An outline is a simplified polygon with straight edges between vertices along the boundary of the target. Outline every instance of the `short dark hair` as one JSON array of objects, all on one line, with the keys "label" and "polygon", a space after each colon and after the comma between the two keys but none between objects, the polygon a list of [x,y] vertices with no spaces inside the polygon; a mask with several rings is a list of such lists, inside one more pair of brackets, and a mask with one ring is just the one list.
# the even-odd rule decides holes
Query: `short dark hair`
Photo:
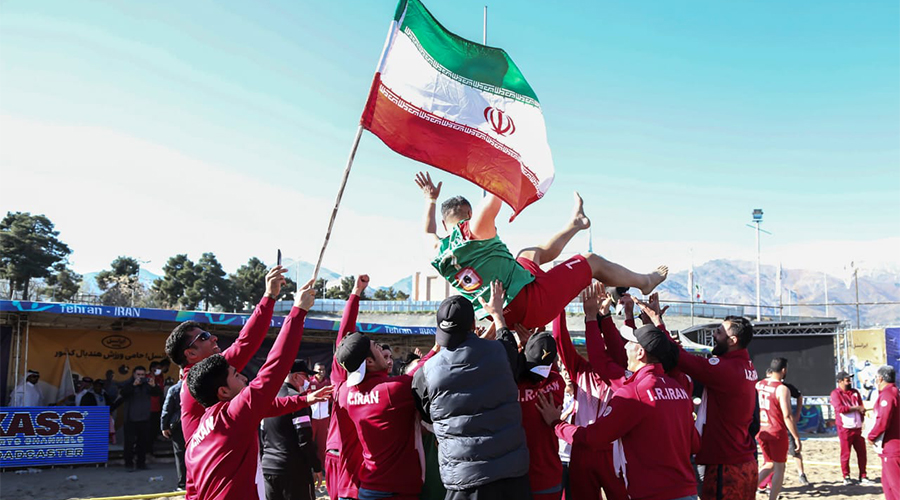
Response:
[{"label": "short dark hair", "polygon": [[468,200],[461,196],[455,196],[444,201],[441,206],[441,214],[443,219],[446,219],[452,216],[457,217],[462,217],[463,213],[462,213],[465,208],[471,209],[471,205]]},{"label": "short dark hair", "polygon": [[166,341],[165,350],[167,355],[174,363],[183,368],[188,363],[184,355],[184,351],[191,340],[189,333],[196,328],[202,329],[201,324],[195,321],[185,321],[177,326],[171,333]]},{"label": "short dark hair", "polygon": [[896,383],[896,372],[892,365],[883,365],[877,370],[877,375],[880,376],[885,383]]},{"label": "short dark hair", "polygon": [[132,369],[132,373],[133,373],[139,370],[142,370],[146,372],[148,370],[142,365],[137,365]]},{"label": "short dark hair", "polygon": [[227,385],[227,379],[229,375],[229,364],[222,355],[217,354],[208,357],[195,364],[188,372],[187,382],[190,393],[202,406],[209,407],[219,402],[218,391],[219,388]]},{"label": "short dark hair", "polygon": [[386,344],[381,344],[381,346],[380,346],[382,350],[387,350],[391,351],[392,350],[389,344],[385,343]]},{"label": "short dark hair", "polygon": [[773,358],[770,364],[770,370],[774,373],[780,372],[787,368],[788,362],[786,358],[781,357]]},{"label": "short dark hair", "polygon": [[754,333],[752,324],[747,318],[740,316],[727,316],[724,321],[730,323],[730,327],[727,329],[730,335],[736,337],[741,348],[746,348],[752,340]]},{"label": "short dark hair", "polygon": [[159,366],[160,363],[157,361],[153,361],[150,363],[150,367],[151,369],[156,366]]}]

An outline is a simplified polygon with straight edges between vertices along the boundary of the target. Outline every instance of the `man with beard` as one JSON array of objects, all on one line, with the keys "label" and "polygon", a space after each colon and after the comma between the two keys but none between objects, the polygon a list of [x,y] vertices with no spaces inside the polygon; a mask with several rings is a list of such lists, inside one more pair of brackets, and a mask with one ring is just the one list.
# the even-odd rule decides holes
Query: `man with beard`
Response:
[{"label": "man with beard", "polygon": [[[753,338],[753,327],[748,319],[737,316],[728,316],[714,333],[715,346],[709,359],[689,353],[681,349],[677,365],[681,371],[705,386],[695,425],[701,435],[701,447],[696,456],[697,464],[706,466],[701,496],[703,500],[754,500],[758,480],[757,465],[754,455],[756,447],[749,431],[755,412],[757,397],[755,388],[758,376],[746,348]],[[655,312],[637,301],[643,311],[653,319]]]}]

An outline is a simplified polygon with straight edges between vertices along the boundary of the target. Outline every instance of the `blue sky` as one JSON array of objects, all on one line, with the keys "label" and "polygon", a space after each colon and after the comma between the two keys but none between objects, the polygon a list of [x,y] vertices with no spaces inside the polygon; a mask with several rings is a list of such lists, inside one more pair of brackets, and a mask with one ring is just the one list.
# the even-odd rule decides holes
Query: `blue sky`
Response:
[{"label": "blue sky", "polygon": [[[512,249],[545,238],[568,218],[572,190],[580,189],[594,218],[593,247],[633,268],[663,262],[684,268],[692,248],[695,260],[752,257],[754,233],[745,227],[753,207],[765,209],[764,259],[835,268],[847,260],[893,260],[900,229],[900,10],[896,1],[834,2],[488,2],[488,44],[506,48],[542,100],[557,177],[547,197],[526,210],[514,223],[499,222],[501,231]],[[0,168],[4,186],[0,209],[47,213],[74,249],[73,263],[82,273],[100,269],[118,254],[139,255],[157,270],[174,253],[214,251],[231,270],[253,255],[265,257],[280,246],[289,255],[313,262],[395,4],[380,0],[363,2],[5,2],[0,10]],[[362,272],[380,266],[389,282],[428,264],[429,252],[409,243],[419,233],[422,203],[411,178],[420,165],[392,153],[371,135],[364,135],[325,264],[339,272]],[[448,29],[480,41],[484,2],[434,0],[425,4]],[[476,187],[433,170],[445,183],[445,194],[480,195]],[[834,250],[807,261],[799,257],[818,241]],[[586,249],[586,235],[572,242],[573,252]],[[11,181],[38,188],[9,191]]]}]

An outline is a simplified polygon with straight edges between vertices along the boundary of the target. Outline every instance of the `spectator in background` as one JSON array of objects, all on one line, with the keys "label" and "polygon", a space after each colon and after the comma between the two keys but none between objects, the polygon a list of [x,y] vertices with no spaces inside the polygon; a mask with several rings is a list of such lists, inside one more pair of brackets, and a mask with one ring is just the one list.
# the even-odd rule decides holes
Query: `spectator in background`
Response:
[{"label": "spectator in background", "polygon": [[862,398],[858,390],[852,388],[851,375],[845,371],[840,371],[837,375],[837,388],[831,392],[830,400],[836,414],[835,422],[840,443],[840,462],[844,485],[853,484],[850,474],[849,464],[851,446],[856,452],[860,474],[859,479],[860,484],[869,485],[876,484],[867,478],[866,472],[867,456],[865,442],[862,436],[862,430],[865,412]]},{"label": "spectator in background", "polygon": [[[260,462],[265,482],[266,500],[314,500],[315,496],[314,488],[323,483],[322,464],[318,459],[313,438],[311,412],[309,407],[304,407],[292,413],[266,418],[262,422],[260,437],[262,453]],[[307,393],[311,387],[309,377],[314,374],[303,360],[295,360],[276,397],[300,396]]]},{"label": "spectator in background", "polygon": [[103,380],[98,378],[92,382],[90,389],[82,394],[79,401],[79,406],[107,406],[110,400],[105,393]]},{"label": "spectator in background", "polygon": [[75,406],[82,406],[82,399],[88,392],[92,390],[94,380],[90,377],[83,377],[80,382],[80,386],[75,386],[77,389],[75,394],[75,398],[74,402]]},{"label": "spectator in background", "polygon": [[39,372],[35,370],[28,370],[26,377],[14,390],[10,402],[10,406],[17,407],[31,407],[44,405],[43,396],[41,392],[37,387],[40,376]]},{"label": "spectator in background", "polygon": [[154,441],[160,433],[160,423],[163,401],[166,395],[165,384],[165,376],[163,373],[163,368],[160,362],[152,361],[147,375],[154,379],[156,387],[160,388],[160,396],[151,396],[151,421],[153,432]]},{"label": "spectator in background", "polygon": [[875,446],[882,460],[882,483],[885,500],[900,500],[900,394],[896,385],[896,373],[893,367],[889,365],[884,365],[878,369],[875,380],[879,391],[879,395],[874,408],[876,422],[867,437]]},{"label": "spectator in background", "polygon": [[[312,422],[313,440],[315,443],[317,459],[324,465],[328,429],[330,420],[331,410],[331,399],[325,401],[316,403],[310,407]],[[310,390],[314,391],[331,385],[331,380],[327,377],[325,364],[321,362],[317,362],[314,366],[315,375],[309,380],[310,384]]]},{"label": "spectator in background", "polygon": [[181,399],[180,392],[182,389],[182,381],[179,380],[169,388],[166,394],[162,409],[160,421],[160,431],[164,437],[171,440],[174,454],[177,478],[177,490],[184,490],[186,482],[185,475],[185,441],[181,426]]},{"label": "spectator in background", "polygon": [[160,396],[162,392],[154,377],[149,377],[144,366],[138,366],[133,369],[132,377],[120,386],[120,404],[124,403],[126,405],[124,413],[125,417],[124,433],[125,437],[124,450],[125,467],[130,472],[135,471],[135,454],[138,469],[146,469],[146,455],[151,449],[156,432],[152,427],[151,414],[151,396]]}]

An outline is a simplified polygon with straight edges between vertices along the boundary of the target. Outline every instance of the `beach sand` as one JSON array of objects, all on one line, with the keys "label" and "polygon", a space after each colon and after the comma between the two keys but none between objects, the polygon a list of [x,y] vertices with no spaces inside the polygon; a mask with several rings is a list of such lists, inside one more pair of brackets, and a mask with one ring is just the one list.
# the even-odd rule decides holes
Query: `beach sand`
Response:
[{"label": "beach sand", "polygon": [[[126,472],[122,465],[111,465],[107,467],[86,466],[70,468],[42,469],[38,474],[17,474],[13,471],[0,473],[0,497],[4,500],[69,500],[128,495],[170,492],[175,488],[175,470],[171,459],[163,459],[150,464],[150,470]],[[825,438],[811,437],[802,441],[807,476],[813,484],[809,487],[800,487],[793,462],[788,463],[784,489],[780,497],[784,500],[828,498],[838,500],[852,499],[865,500],[883,499],[880,484],[875,486],[843,485],[839,467],[839,444],[836,437]],[[869,478],[880,482],[880,460],[870,447],[868,452]],[[853,478],[858,476],[854,454],[851,458],[851,472]],[[183,500],[183,494],[170,497],[158,497]],[[160,476],[163,480],[150,482],[150,478]],[[769,497],[757,493],[757,499],[762,500]],[[66,480],[71,475],[76,475],[78,480]],[[318,499],[327,498],[323,489]]]}]

